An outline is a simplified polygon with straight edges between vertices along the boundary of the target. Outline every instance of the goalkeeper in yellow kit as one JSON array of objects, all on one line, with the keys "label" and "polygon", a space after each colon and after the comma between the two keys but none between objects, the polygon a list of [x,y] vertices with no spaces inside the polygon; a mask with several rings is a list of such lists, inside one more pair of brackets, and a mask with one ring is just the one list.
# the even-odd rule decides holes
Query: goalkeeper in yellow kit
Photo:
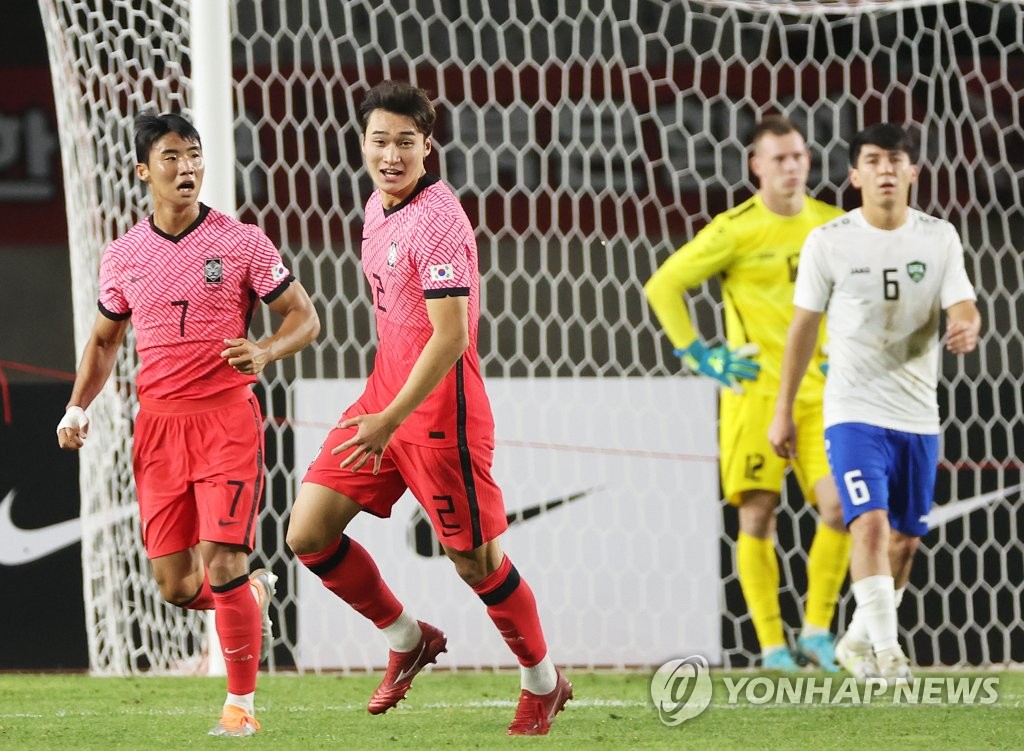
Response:
[{"label": "goalkeeper in yellow kit", "polygon": [[[800,250],[809,231],[841,215],[844,211],[805,195],[811,159],[804,138],[788,118],[770,114],[757,125],[751,139],[750,169],[759,181],[758,194],[718,216],[658,269],[644,287],[647,298],[676,351],[691,369],[725,384],[720,397],[720,466],[724,497],[739,509],[739,532],[736,551],[738,577],[762,651],[764,668],[791,671],[799,669],[784,636],[778,596],[781,575],[774,547],[775,516],[787,463],[791,464],[804,496],[818,508],[819,521],[807,562],[808,587],[803,626],[797,645],[797,657],[835,672],[834,639],[830,629],[836,602],[849,565],[850,541],[824,449],[822,406],[826,359],[820,350],[802,382],[796,402],[797,457],[790,462],[776,456],[767,439],[777,393],[783,349],[793,309],[794,286]],[[716,274],[720,277],[725,316],[726,346],[709,347],[701,340],[690,319],[683,294]]]}]

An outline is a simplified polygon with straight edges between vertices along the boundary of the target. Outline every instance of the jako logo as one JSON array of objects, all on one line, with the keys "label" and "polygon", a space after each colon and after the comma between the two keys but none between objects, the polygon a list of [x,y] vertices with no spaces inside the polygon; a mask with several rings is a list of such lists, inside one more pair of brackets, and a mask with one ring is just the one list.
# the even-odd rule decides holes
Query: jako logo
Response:
[{"label": "jako logo", "polygon": [[667,726],[674,726],[698,716],[709,706],[712,696],[712,684],[707,660],[701,656],[691,656],[686,658],[669,661],[658,669],[651,680],[651,698],[658,711],[660,721]]}]

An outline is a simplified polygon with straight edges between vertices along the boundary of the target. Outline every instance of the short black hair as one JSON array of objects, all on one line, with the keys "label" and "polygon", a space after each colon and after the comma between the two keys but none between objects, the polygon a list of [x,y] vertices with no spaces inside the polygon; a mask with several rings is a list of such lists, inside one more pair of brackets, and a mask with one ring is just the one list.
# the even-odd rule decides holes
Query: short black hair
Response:
[{"label": "short black hair", "polygon": [[149,155],[153,145],[157,140],[170,133],[176,133],[187,141],[193,142],[201,147],[201,141],[198,131],[190,121],[180,115],[172,113],[163,113],[158,115],[146,111],[134,119],[134,144],[137,163],[148,163]]},{"label": "short black hair", "polygon": [[783,114],[773,113],[763,116],[755,127],[749,139],[749,146],[752,151],[755,148],[757,143],[766,135],[784,136],[794,132],[802,135],[801,131],[791,119]]},{"label": "short black hair", "polygon": [[371,88],[362,99],[358,108],[357,118],[361,131],[365,134],[368,120],[372,112],[378,109],[408,117],[412,119],[418,131],[429,137],[432,132],[436,119],[435,109],[426,91],[403,81],[386,80]]},{"label": "short black hair", "polygon": [[901,151],[906,153],[913,164],[918,160],[918,140],[914,132],[909,129],[889,123],[877,123],[863,129],[855,135],[851,142],[849,155],[851,167],[855,167],[862,147],[866,145],[873,145],[888,151]]}]

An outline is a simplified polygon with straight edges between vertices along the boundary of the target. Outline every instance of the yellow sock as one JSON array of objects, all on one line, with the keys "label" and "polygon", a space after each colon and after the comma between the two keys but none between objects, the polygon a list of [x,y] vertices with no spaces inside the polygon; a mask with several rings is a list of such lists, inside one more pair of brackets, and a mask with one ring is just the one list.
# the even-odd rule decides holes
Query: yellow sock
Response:
[{"label": "yellow sock", "polygon": [[773,540],[755,537],[739,532],[737,544],[737,569],[741,587],[762,651],[785,644],[778,595],[780,580],[779,567]]},{"label": "yellow sock", "polygon": [[837,531],[819,522],[808,556],[807,573],[808,584],[804,624],[830,630],[838,597],[849,567],[852,541],[849,534]]}]

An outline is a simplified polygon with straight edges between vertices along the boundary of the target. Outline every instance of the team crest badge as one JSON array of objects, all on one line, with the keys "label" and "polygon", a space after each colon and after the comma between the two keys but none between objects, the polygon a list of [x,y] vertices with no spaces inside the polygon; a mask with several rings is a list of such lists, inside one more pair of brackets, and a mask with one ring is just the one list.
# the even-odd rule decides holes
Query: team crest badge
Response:
[{"label": "team crest badge", "polygon": [[387,264],[389,268],[395,268],[397,261],[398,249],[398,245],[396,241],[392,241],[390,244],[387,255]]},{"label": "team crest badge", "polygon": [[910,277],[915,283],[919,282],[924,278],[926,271],[926,264],[919,261],[915,261],[907,264],[907,272]]},{"label": "team crest badge", "polygon": [[204,265],[204,276],[207,284],[218,284],[222,282],[223,278],[223,271],[222,260],[219,258],[210,258],[205,260]]}]

